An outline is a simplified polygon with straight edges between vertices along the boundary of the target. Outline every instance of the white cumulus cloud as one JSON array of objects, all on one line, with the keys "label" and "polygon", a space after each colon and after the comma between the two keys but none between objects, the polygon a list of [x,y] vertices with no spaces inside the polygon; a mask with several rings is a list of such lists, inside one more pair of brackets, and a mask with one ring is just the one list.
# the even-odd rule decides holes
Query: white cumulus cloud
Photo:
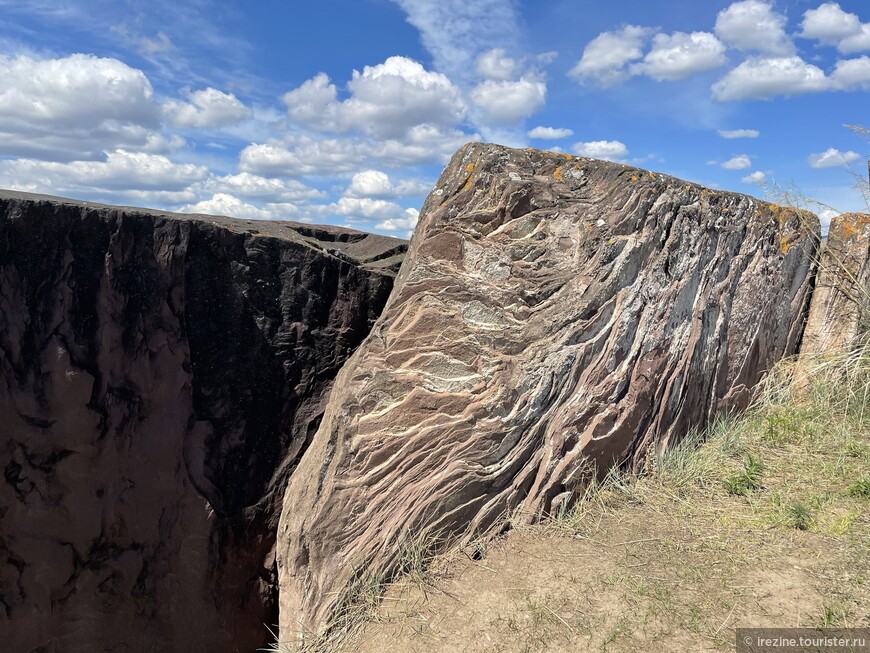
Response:
[{"label": "white cumulus cloud", "polygon": [[181,207],[180,212],[225,216],[247,219],[274,219],[274,215],[269,211],[255,206],[227,193],[218,193],[209,199]]},{"label": "white cumulus cloud", "polygon": [[0,162],[0,179],[3,185],[25,190],[77,194],[107,191],[147,190],[178,191],[185,189],[191,184],[208,178],[207,167],[188,163],[175,163],[164,156],[145,153],[118,150],[108,153],[103,161],[86,161],[56,162],[27,159],[17,159]]},{"label": "white cumulus cloud", "polygon": [[370,220],[377,220],[404,219],[408,217],[407,210],[395,203],[384,199],[342,197],[330,207],[336,214],[344,216],[350,223]]},{"label": "white cumulus cloud", "polygon": [[747,184],[755,184],[762,185],[766,180],[766,174],[762,171],[756,171],[743,177],[741,181]]},{"label": "white cumulus cloud", "polygon": [[718,37],[735,48],[746,51],[755,51],[771,55],[792,55],[795,51],[794,44],[785,31],[787,20],[784,15],[775,11],[771,3],[763,0],[742,0],[732,4],[718,14],[715,26],[715,32]]},{"label": "white cumulus cloud", "polygon": [[627,25],[619,30],[601,33],[586,45],[582,57],[568,74],[581,82],[589,80],[605,86],[619,81],[628,76],[627,64],[643,58],[645,45],[654,31],[648,28],[631,25]]},{"label": "white cumulus cloud", "polygon": [[354,130],[382,138],[401,138],[408,129],[419,125],[454,126],[463,120],[466,110],[459,88],[443,74],[426,70],[420,63],[404,57],[389,57],[383,64],[365,67],[362,72],[355,71],[347,86],[351,97],[339,101],[337,88],[323,72],[296,88],[283,96],[292,122],[321,131],[339,133]]},{"label": "white cumulus cloud", "polygon": [[289,177],[309,175],[332,175],[351,172],[359,169],[360,164],[368,158],[369,150],[364,141],[347,139],[316,139],[309,137],[300,137],[287,142],[275,141],[248,145],[240,152],[239,167],[242,171],[269,177]]},{"label": "white cumulus cloud", "polygon": [[413,180],[402,180],[397,183],[393,182],[387,173],[379,170],[364,170],[354,175],[345,194],[350,197],[394,198],[408,196],[419,196],[427,193],[433,185]]},{"label": "white cumulus cloud", "polygon": [[211,194],[227,194],[243,198],[285,202],[302,201],[326,198],[328,193],[310,187],[296,180],[263,177],[246,172],[208,178],[203,187],[204,191]]},{"label": "white cumulus cloud", "polygon": [[557,128],[542,126],[537,126],[526,133],[531,138],[545,140],[555,140],[569,137],[573,135],[573,130],[566,128]]},{"label": "white cumulus cloud", "polygon": [[476,65],[476,70],[478,74],[485,79],[506,81],[512,78],[518,66],[518,62],[514,59],[508,56],[503,48],[495,48],[483,53],[477,58]]},{"label": "white cumulus cloud", "polygon": [[143,72],[113,58],[101,58],[91,55],[76,54],[56,59],[37,59],[24,55],[12,57],[0,56],[0,145],[4,154],[60,160],[95,159],[102,157],[104,152],[121,148],[154,151],[167,150],[180,141],[160,137],[160,109],[154,98],[152,85]]},{"label": "white cumulus cloud", "polygon": [[735,156],[721,164],[722,168],[730,170],[744,170],[752,166],[751,159],[748,155],[743,154]]},{"label": "white cumulus cloud", "polygon": [[629,151],[625,144],[615,140],[611,141],[601,140],[599,141],[579,142],[574,145],[574,150],[576,154],[586,157],[616,161],[623,159],[628,155]]},{"label": "white cumulus cloud", "polygon": [[825,208],[818,212],[818,216],[820,220],[822,229],[821,230],[823,235],[827,235],[831,223],[834,218],[838,217],[841,213],[831,208]]},{"label": "white cumulus cloud", "polygon": [[844,11],[837,2],[827,2],[814,9],[807,10],[804,14],[801,26],[802,30],[800,35],[804,38],[815,39],[827,44],[835,45],[845,38],[860,32],[861,22],[857,15]]},{"label": "white cumulus cloud", "polygon": [[808,39],[814,39],[828,45],[834,45],[841,53],[848,54],[870,49],[870,23],[862,23],[860,19],[856,14],[844,11],[837,2],[826,2],[817,8],[806,11],[803,16],[801,36]]},{"label": "white cumulus cloud", "polygon": [[724,44],[712,34],[705,32],[693,32],[689,34],[681,32],[670,34],[656,34],[652,43],[652,49],[647,53],[642,62],[635,64],[631,67],[631,72],[645,74],[658,81],[671,81],[683,79],[698,73],[713,69],[724,65],[727,61]]},{"label": "white cumulus cloud", "polygon": [[469,134],[455,129],[440,129],[432,125],[419,125],[410,129],[402,139],[392,139],[374,144],[369,151],[370,158],[392,167],[430,163],[446,163],[450,156],[468,142],[480,140],[480,135],[476,133]]},{"label": "white cumulus cloud", "polygon": [[870,88],[870,57],[864,55],[856,58],[838,61],[830,78],[831,87],[836,90],[846,90],[865,89]]},{"label": "white cumulus cloud", "polygon": [[240,152],[239,163],[240,170],[267,177],[330,176],[347,173],[353,173],[369,167],[386,167],[390,168],[435,163],[445,163],[454,152],[469,141],[479,140],[479,134],[469,134],[453,129],[440,129],[431,125],[420,125],[410,128],[401,139],[377,140],[363,137],[325,138],[316,138],[309,136],[289,136],[283,139],[248,145]]},{"label": "white cumulus cloud", "polygon": [[376,170],[368,170],[357,173],[353,176],[351,184],[347,191],[349,195],[361,197],[369,197],[388,196],[392,194],[393,190],[393,185],[388,175],[382,171]]},{"label": "white cumulus cloud", "polygon": [[164,104],[164,112],[167,120],[171,126],[178,128],[217,128],[237,123],[251,117],[252,113],[234,94],[229,94],[210,87],[205,89],[186,93],[188,101],[170,100]]},{"label": "white cumulus cloud", "polygon": [[533,75],[527,75],[516,81],[505,81],[487,80],[473,88],[470,93],[470,97],[473,103],[483,111],[485,121],[499,123],[514,124],[531,115],[543,107],[546,101],[547,85],[543,80]]},{"label": "white cumulus cloud", "polygon": [[[375,229],[386,231],[412,231],[418,222],[419,215],[419,211],[410,208],[405,210],[404,217],[394,218],[390,218],[377,223]],[[412,233],[407,233],[409,238]]]},{"label": "white cumulus cloud", "polygon": [[835,148],[830,148],[821,153],[811,154],[808,159],[809,163],[812,168],[819,169],[837,167],[847,167],[850,163],[862,158],[859,154],[853,151],[847,151],[843,152]]},{"label": "white cumulus cloud", "polygon": [[808,63],[799,57],[750,57],[729,72],[713,86],[713,97],[719,101],[734,101],[748,99],[768,99],[778,96],[787,96],[826,90],[828,86],[828,81],[823,70],[816,66]]},{"label": "white cumulus cloud", "polygon": [[750,57],[731,71],[712,87],[714,100],[723,101],[733,101],[751,99],[769,99],[780,96],[791,96],[808,93],[830,91],[851,91],[870,88],[870,57],[865,56],[837,61],[831,74],[827,75],[821,68],[805,61],[798,56],[769,58],[761,57]]},{"label": "white cumulus cloud", "polygon": [[861,27],[860,31],[853,35],[847,37],[838,44],[838,50],[844,54],[853,53],[870,50],[870,23],[863,23]]}]

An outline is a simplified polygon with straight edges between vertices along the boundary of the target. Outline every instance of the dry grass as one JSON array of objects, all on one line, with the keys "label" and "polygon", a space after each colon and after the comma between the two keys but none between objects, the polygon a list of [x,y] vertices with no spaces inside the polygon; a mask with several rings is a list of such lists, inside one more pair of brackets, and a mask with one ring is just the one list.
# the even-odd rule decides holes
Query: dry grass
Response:
[{"label": "dry grass", "polygon": [[[381,610],[386,594],[396,585],[383,578],[400,578],[401,585],[405,590],[412,589],[424,597],[434,590],[437,583],[445,578],[456,557],[462,553],[459,549],[445,549],[442,534],[429,532],[416,532],[408,535],[400,544],[398,559],[388,566],[392,571],[382,575],[377,564],[364,565],[352,575],[351,580],[342,593],[330,620],[321,633],[307,633],[301,642],[288,642],[281,640],[276,632],[270,631],[276,641],[265,653],[327,653],[344,649],[359,633],[362,627],[381,622]],[[484,547],[483,541],[473,543],[471,547]]]},{"label": "dry grass", "polygon": [[864,348],[841,356],[781,364],[765,385],[755,406],[743,416],[720,420],[705,433],[683,441],[638,477],[614,472],[598,485],[587,487],[572,508],[535,526],[518,526],[507,538],[491,543],[484,559],[451,558],[449,571],[420,589],[419,581],[390,587],[374,618],[342,649],[376,653],[399,651],[537,652],[550,651],[733,650],[734,629],[739,626],[870,626],[870,394],[870,349]]}]

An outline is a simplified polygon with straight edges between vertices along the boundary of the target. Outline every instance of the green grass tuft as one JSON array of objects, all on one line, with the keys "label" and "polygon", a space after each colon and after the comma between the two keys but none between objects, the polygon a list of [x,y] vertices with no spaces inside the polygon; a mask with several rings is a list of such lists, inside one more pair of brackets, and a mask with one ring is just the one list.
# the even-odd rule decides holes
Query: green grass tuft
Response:
[{"label": "green grass tuft", "polygon": [[747,496],[752,492],[761,488],[761,481],[764,471],[764,465],[761,459],[751,453],[748,453],[741,472],[726,479],[723,484],[728,493],[734,495]]},{"label": "green grass tuft", "polygon": [[870,498],[870,475],[867,475],[851,484],[848,490],[850,496],[861,498]]},{"label": "green grass tuft", "polygon": [[809,530],[814,520],[813,515],[809,508],[804,504],[800,502],[795,502],[789,506],[788,513],[789,525],[793,528],[804,531]]}]

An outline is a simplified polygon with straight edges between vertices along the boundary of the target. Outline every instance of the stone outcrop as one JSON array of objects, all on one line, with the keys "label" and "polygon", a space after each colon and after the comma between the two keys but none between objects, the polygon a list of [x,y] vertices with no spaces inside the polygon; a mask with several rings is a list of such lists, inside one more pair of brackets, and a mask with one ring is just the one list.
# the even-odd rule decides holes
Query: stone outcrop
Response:
[{"label": "stone outcrop", "polygon": [[272,640],[265,627],[277,621],[274,544],[284,485],[317,428],[328,388],[341,365],[367,334],[387,300],[406,242],[343,229],[279,222],[249,222],[206,216],[184,216],[3,192],[0,196],[0,470],[0,630],[3,650],[25,653],[170,652],[252,652]]},{"label": "stone outcrop", "polygon": [[458,151],[427,200],[394,292],[372,332],[339,373],[318,432],[289,482],[278,532],[281,640],[292,641],[301,632],[322,630],[354,579],[388,576],[401,568],[406,543],[444,544],[498,529],[508,515],[537,515],[557,510],[589,473],[618,464],[639,466],[646,456],[722,412],[747,405],[754,386],[773,362],[797,350],[811,288],[819,222],[812,216],[623,165],[551,153],[476,144]]},{"label": "stone outcrop", "polygon": [[870,235],[870,215],[852,213],[839,215],[832,220],[825,245],[821,251],[819,269],[801,349],[802,354],[824,354],[839,351],[853,343],[860,332],[867,332],[870,327]]}]

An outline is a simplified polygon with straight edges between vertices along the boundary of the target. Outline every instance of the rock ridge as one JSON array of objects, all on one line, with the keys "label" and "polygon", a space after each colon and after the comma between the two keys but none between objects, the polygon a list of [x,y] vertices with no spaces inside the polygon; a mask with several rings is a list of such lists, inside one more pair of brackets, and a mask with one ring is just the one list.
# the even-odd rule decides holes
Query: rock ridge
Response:
[{"label": "rock ridge", "polygon": [[278,556],[282,642],[324,631],[349,584],[361,576],[383,579],[399,570],[402,549],[412,540],[443,545],[491,533],[515,515],[535,516],[559,510],[589,474],[619,464],[634,466],[716,415],[746,406],[756,383],[777,359],[796,353],[810,296],[819,226],[814,216],[624,165],[533,150],[514,150],[496,145],[470,144],[456,153],[427,200],[392,295],[372,331],[338,374],[322,423],[287,487],[279,529]]}]

